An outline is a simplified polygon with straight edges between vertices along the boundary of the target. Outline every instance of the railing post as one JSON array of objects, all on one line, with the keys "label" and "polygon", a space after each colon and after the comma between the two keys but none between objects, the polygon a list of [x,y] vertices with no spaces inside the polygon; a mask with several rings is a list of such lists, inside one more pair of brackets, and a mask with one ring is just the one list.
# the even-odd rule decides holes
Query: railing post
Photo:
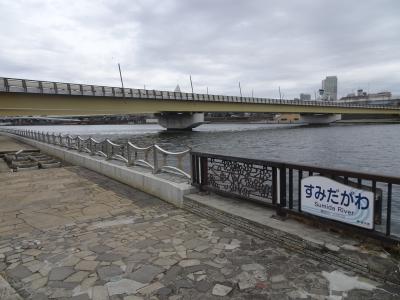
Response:
[{"label": "railing post", "polygon": [[158,171],[159,166],[158,165],[157,150],[155,143],[153,146],[153,165],[154,167],[153,172],[155,175]]},{"label": "railing post", "polygon": [[272,167],[272,204],[275,206],[277,204],[278,192],[278,182],[277,169],[276,167]]},{"label": "railing post", "polygon": [[39,89],[41,94],[43,94],[44,90],[43,92],[43,86],[42,81],[40,81],[38,82],[39,86]]},{"label": "railing post", "polygon": [[132,160],[130,147],[128,142],[126,142],[126,146],[127,160],[128,160],[127,162],[127,166],[132,166]]},{"label": "railing post", "polygon": [[205,188],[208,184],[208,158],[206,157],[200,157],[200,189],[201,191],[205,191],[207,189]]},{"label": "railing post", "polygon": [[6,92],[9,92],[9,83],[7,78],[4,78],[4,84]]},{"label": "railing post", "polygon": [[113,147],[109,141],[108,139],[105,140],[106,146],[106,160],[110,160],[112,158],[113,154]]},{"label": "railing post", "polygon": [[280,216],[286,216],[286,213],[281,209],[286,207],[286,168],[285,166],[281,166],[279,169],[279,203],[277,206],[277,215]]},{"label": "railing post", "polygon": [[190,155],[190,167],[191,171],[192,185],[198,184],[197,172],[196,163],[196,159],[197,159],[196,155],[191,152]]},{"label": "railing post", "polygon": [[26,80],[22,80],[22,82],[23,88],[25,93],[27,93],[27,87]]},{"label": "railing post", "polygon": [[94,147],[92,147],[93,143],[91,137],[89,137],[89,147],[90,153],[89,153],[92,157],[94,154],[94,152],[92,148]]}]

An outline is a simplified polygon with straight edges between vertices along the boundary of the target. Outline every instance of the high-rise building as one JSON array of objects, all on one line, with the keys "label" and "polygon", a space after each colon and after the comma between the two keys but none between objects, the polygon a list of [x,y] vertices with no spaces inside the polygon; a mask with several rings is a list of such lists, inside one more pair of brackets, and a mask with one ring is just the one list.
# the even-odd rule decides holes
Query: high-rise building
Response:
[{"label": "high-rise building", "polygon": [[323,80],[322,81],[322,87],[323,93],[321,97],[322,100],[329,101],[336,101],[337,99],[337,84],[338,80],[336,76],[328,76]]},{"label": "high-rise building", "polygon": [[300,96],[300,100],[305,101],[310,101],[311,99],[311,95],[309,94],[301,93]]}]

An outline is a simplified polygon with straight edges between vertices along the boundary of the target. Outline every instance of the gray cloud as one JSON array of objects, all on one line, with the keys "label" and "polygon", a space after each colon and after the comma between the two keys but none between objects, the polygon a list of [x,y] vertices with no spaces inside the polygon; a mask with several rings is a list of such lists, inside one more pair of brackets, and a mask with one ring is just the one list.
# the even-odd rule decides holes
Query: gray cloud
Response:
[{"label": "gray cloud", "polygon": [[184,90],[189,90],[189,73],[193,78],[196,92],[205,92],[207,85],[211,93],[238,95],[238,80],[247,96],[254,89],[255,96],[277,97],[279,85],[287,97],[295,97],[301,92],[314,93],[320,86],[321,79],[328,75],[337,75],[339,79],[339,93],[343,95],[359,87],[374,91],[389,90],[400,95],[400,37],[400,19],[398,15],[400,4],[398,0],[330,1],[306,0],[300,1],[256,0],[250,1],[228,0],[163,0],[109,1],[47,0],[0,1],[0,29],[0,76],[113,85],[120,85],[116,63],[121,62],[126,86],[160,89],[173,89],[178,82]]}]

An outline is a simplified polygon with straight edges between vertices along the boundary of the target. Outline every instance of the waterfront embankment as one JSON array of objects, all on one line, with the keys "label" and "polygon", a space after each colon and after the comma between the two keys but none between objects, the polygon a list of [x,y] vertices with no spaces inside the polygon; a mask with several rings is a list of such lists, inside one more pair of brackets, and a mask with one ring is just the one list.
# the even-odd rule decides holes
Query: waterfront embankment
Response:
[{"label": "waterfront embankment", "polygon": [[[80,166],[73,165],[60,168],[11,173],[7,171],[0,174],[0,272],[9,284],[8,289],[2,288],[1,293],[15,289],[18,294],[11,294],[12,299],[24,298],[41,299],[148,299],[221,299],[224,295],[232,299],[254,299],[261,298],[289,299],[310,298],[314,299],[337,298],[389,299],[399,297],[398,285],[369,280],[357,274],[282,246],[275,242],[238,229],[233,225],[226,225],[210,217],[204,217],[188,212],[148,194]],[[389,254],[381,262],[389,261]],[[20,150],[20,143],[14,151]]]}]

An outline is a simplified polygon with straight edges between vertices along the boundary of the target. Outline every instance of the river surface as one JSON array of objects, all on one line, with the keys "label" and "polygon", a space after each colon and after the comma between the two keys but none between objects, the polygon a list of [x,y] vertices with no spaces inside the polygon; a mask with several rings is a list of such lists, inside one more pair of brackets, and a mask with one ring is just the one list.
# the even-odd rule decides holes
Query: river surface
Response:
[{"label": "river surface", "polygon": [[[190,132],[168,132],[158,125],[74,125],[52,126],[24,126],[20,128],[42,131],[91,137],[101,140],[107,138],[119,142],[129,140],[140,147],[156,143],[168,150],[181,150],[191,146],[192,150],[251,158],[306,164],[323,167],[368,172],[374,174],[390,175],[400,177],[400,124],[381,124],[367,125],[363,124],[351,125],[338,124],[325,126],[288,125],[270,124],[205,124]],[[400,237],[400,186],[393,186],[392,231]]]},{"label": "river surface", "polygon": [[97,139],[109,138],[116,141],[129,139],[136,144],[143,146],[156,143],[170,150],[184,149],[187,145],[197,151],[216,153],[227,155],[278,161],[310,164],[322,167],[330,167],[389,175],[400,176],[400,124],[360,125],[344,125],[316,126],[261,124],[205,124],[190,132],[168,132],[158,125],[74,125],[52,126],[32,126],[28,128],[42,131],[84,136],[85,137],[91,136]]}]

